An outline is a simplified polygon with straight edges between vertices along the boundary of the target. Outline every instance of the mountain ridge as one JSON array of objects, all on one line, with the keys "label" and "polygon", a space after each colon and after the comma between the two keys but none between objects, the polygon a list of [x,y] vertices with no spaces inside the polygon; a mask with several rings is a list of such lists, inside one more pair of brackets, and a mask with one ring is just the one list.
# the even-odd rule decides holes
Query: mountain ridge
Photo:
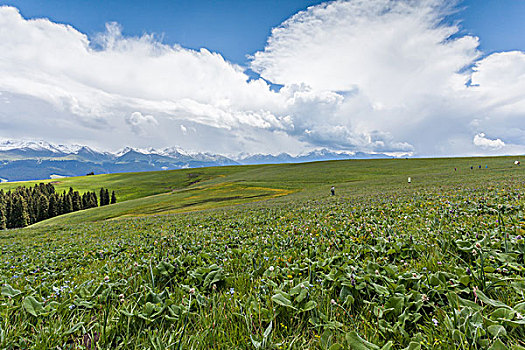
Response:
[{"label": "mountain ridge", "polygon": [[51,175],[72,176],[81,176],[92,172],[96,174],[166,170],[215,166],[296,163],[330,160],[383,158],[392,158],[388,155],[357,152],[338,152],[325,149],[318,149],[302,154],[294,156],[287,153],[281,153],[277,155],[267,154],[240,154],[232,157],[206,152],[190,152],[176,146],[167,147],[159,149],[153,148],[146,148],[126,147],[116,152],[100,151],[85,145],[73,145],[55,144],[41,140],[37,141],[19,140],[1,140],[0,145],[0,178],[10,181],[16,181],[48,179]]}]

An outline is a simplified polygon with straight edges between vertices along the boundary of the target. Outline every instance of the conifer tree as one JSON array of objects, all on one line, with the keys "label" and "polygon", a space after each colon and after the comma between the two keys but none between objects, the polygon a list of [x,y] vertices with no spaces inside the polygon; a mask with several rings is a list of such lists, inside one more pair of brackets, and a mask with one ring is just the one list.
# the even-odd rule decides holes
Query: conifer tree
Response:
[{"label": "conifer tree", "polygon": [[105,192],[104,188],[101,188],[100,191],[99,195],[100,201],[100,206],[104,206],[105,204]]},{"label": "conifer tree", "polygon": [[49,200],[48,213],[48,218],[51,218],[57,216],[59,212],[59,203],[58,196],[54,193],[52,194],[51,195]]},{"label": "conifer tree", "polygon": [[26,227],[29,223],[29,216],[27,210],[27,206],[26,202],[22,196],[18,194],[16,194],[13,200],[12,208],[11,213],[11,224],[15,227]]},{"label": "conifer tree", "polygon": [[41,221],[47,219],[49,214],[49,201],[45,195],[44,194],[40,194],[38,201],[37,209],[36,222]]},{"label": "conifer tree", "polygon": [[111,198],[111,202],[109,203],[114,204],[118,201],[117,200],[116,195],[114,190],[113,192],[112,190]]},{"label": "conifer tree", "polygon": [[81,210],[83,209],[82,202],[80,195],[78,191],[74,191],[72,197],[72,210],[75,211]]},{"label": "conifer tree", "polygon": [[5,230],[7,227],[7,221],[3,207],[0,206],[0,230]]}]

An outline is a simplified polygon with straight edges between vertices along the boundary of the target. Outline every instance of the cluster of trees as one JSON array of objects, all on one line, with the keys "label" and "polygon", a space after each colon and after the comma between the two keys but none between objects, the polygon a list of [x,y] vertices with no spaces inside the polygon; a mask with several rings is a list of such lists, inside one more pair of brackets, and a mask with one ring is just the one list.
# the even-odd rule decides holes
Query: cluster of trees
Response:
[{"label": "cluster of trees", "polygon": [[[6,192],[0,189],[0,229],[24,227],[37,222],[60,215],[80,210],[97,207],[99,203],[96,192],[86,192],[81,195],[72,188],[62,193],[57,192],[52,184],[47,184],[41,183],[32,187],[19,187],[14,190]],[[110,198],[108,189],[101,188],[100,193],[100,205],[115,204],[117,200],[114,190]]]}]

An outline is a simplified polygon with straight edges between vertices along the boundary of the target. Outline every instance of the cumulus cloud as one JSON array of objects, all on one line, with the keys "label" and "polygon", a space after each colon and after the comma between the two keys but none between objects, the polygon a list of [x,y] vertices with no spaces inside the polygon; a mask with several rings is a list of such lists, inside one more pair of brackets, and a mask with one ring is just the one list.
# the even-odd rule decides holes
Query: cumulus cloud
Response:
[{"label": "cumulus cloud", "polygon": [[[243,68],[206,49],[194,50],[163,44],[152,35],[125,37],[117,23],[109,23],[105,32],[91,38],[71,27],[45,19],[27,20],[13,7],[0,7],[0,30],[0,50],[0,98],[11,103],[0,103],[0,132],[35,133],[37,138],[62,135],[66,129],[69,137],[75,137],[75,125],[80,125],[76,134],[80,140],[90,136],[98,147],[105,142],[116,148],[133,139],[137,146],[169,146],[176,140],[182,146],[197,150],[228,153],[245,152],[295,152],[319,146],[342,150],[413,153],[419,155],[453,155],[500,151],[505,153],[525,151],[525,53],[519,51],[496,53],[486,56],[478,50],[479,38],[461,34],[459,25],[447,21],[448,14],[455,10],[452,2],[444,0],[415,1],[411,0],[335,0],[301,11],[273,30],[264,49],[253,55],[250,68],[265,78],[250,80]],[[267,81],[283,85],[279,91],[273,91]],[[185,137],[189,130],[204,136],[200,138]],[[44,121],[55,127],[43,130],[39,127]],[[104,135],[86,130],[105,130],[111,137]],[[488,140],[481,131],[498,138]]]},{"label": "cumulus cloud", "polygon": [[154,116],[150,115],[144,115],[139,112],[134,112],[125,118],[126,123],[129,125],[135,134],[141,135],[145,134],[147,129],[158,125],[158,123]]},{"label": "cumulus cloud", "polygon": [[[352,0],[328,2],[298,13],[273,30],[264,50],[255,54],[252,59],[252,69],[260,73],[264,78],[283,85],[302,84],[314,89],[335,92],[344,97],[329,115],[327,125],[320,124],[316,131],[337,142],[345,138],[354,140],[355,146],[362,149],[383,150],[413,150],[418,154],[434,155],[469,154],[478,152],[472,145],[471,136],[481,128],[511,140],[516,149],[524,149],[523,119],[525,115],[525,54],[521,52],[496,53],[480,59],[482,53],[478,50],[479,40],[476,36],[458,34],[461,27],[447,20],[447,15],[456,10],[453,2],[434,0],[422,1]],[[315,135],[316,127],[309,125],[309,135]],[[358,142],[359,136],[369,142]],[[373,135],[382,135],[378,141]],[[315,118],[307,118],[310,124]]]},{"label": "cumulus cloud", "polygon": [[484,133],[479,133],[474,136],[473,143],[477,146],[486,149],[499,149],[504,148],[505,144],[502,140],[498,139],[490,139],[486,137]]}]

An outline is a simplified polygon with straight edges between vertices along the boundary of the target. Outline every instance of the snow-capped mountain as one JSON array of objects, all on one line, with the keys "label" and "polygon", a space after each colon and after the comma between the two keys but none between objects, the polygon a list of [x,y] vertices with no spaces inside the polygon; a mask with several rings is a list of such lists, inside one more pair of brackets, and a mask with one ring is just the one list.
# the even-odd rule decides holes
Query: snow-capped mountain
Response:
[{"label": "snow-capped mountain", "polygon": [[0,140],[0,178],[12,181],[43,179],[49,178],[51,175],[76,176],[84,175],[92,172],[96,174],[124,172],[133,172],[205,167],[211,166],[238,165],[239,163],[227,157],[205,153],[191,153],[177,147],[169,147],[161,149],[149,148],[138,148],[126,147],[116,153],[106,152],[101,152],[87,146],[75,145],[58,145],[43,141],[36,141]]},{"label": "snow-capped mountain", "polygon": [[64,145],[60,144],[58,145],[54,144],[41,140],[37,141],[27,140],[12,140],[9,139],[5,140],[0,140],[0,151],[20,150],[33,151],[46,151],[54,153],[64,153],[68,154],[77,152],[80,148],[86,148],[86,146],[74,145]]},{"label": "snow-capped mountain", "polygon": [[319,149],[307,153],[294,156],[286,153],[282,153],[277,155],[266,154],[242,155],[235,159],[242,164],[268,164],[291,163],[311,162],[318,161],[354,159],[390,158],[392,157],[386,154],[355,152],[337,152],[324,149]]},{"label": "snow-capped mountain", "polygon": [[78,145],[58,145],[43,141],[36,141],[0,140],[0,178],[12,181],[46,179],[52,175],[71,176],[78,176],[90,173],[100,174],[107,173],[148,171],[233,165],[248,164],[263,164],[294,163],[329,160],[376,158],[390,158],[385,154],[377,154],[341,152],[336,152],[325,149],[321,149],[295,156],[285,153],[276,155],[266,154],[241,154],[233,159],[225,156],[209,153],[188,152],[178,147],[168,147],[160,149],[126,147],[116,152],[102,152],[86,146]]}]

